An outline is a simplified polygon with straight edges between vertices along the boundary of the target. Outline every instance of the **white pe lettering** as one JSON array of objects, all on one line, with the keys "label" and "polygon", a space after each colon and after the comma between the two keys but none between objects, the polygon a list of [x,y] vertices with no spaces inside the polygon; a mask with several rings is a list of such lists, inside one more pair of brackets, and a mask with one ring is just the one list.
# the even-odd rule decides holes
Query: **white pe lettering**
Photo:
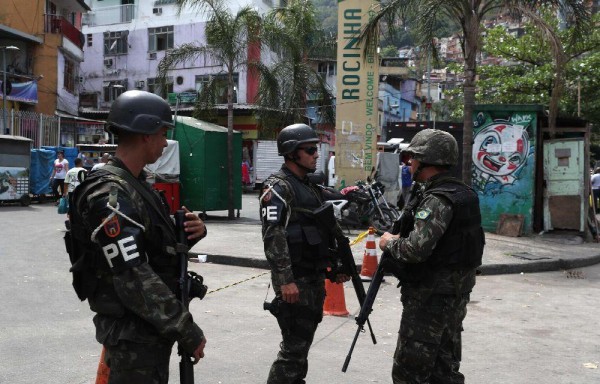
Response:
[{"label": "white pe lettering", "polygon": [[267,206],[269,207],[262,208],[262,216],[266,218],[267,221],[276,221],[277,219],[277,207],[275,206]]},{"label": "white pe lettering", "polygon": [[139,253],[137,251],[137,247],[133,236],[129,236],[118,241],[118,244],[124,259],[126,262],[135,258],[139,257]]},{"label": "white pe lettering", "polygon": [[102,249],[104,254],[110,267],[112,268],[113,266],[111,259],[119,255],[119,251],[116,245],[114,244],[109,244],[101,248]]},{"label": "white pe lettering", "polygon": [[121,254],[125,262],[139,257],[139,253],[137,251],[137,247],[133,236],[128,237],[120,240],[116,244],[112,243],[102,247],[103,252],[105,256],[110,267],[113,268],[112,259],[118,256]]}]

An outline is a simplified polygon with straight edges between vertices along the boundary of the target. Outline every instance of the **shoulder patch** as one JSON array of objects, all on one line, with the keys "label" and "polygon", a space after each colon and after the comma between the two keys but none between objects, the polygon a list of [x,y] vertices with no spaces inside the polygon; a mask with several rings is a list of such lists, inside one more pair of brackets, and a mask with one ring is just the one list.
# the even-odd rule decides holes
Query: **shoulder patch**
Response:
[{"label": "shoulder patch", "polygon": [[268,188],[264,188],[262,192],[262,200],[264,203],[268,203],[271,199],[272,198],[272,194]]},{"label": "shoulder patch", "polygon": [[431,211],[428,209],[423,209],[425,210],[421,210],[415,213],[415,218],[418,219],[424,220],[425,219],[431,214]]},{"label": "shoulder patch", "polygon": [[117,237],[120,233],[121,232],[119,223],[118,216],[115,215],[115,216],[105,223],[103,228],[106,235],[111,238]]}]

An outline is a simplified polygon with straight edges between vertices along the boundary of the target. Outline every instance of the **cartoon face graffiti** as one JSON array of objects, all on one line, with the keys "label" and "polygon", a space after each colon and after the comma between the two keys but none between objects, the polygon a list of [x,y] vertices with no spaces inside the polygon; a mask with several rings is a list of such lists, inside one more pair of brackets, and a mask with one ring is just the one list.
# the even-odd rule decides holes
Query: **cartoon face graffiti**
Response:
[{"label": "cartoon face graffiti", "polygon": [[513,181],[514,173],[525,164],[529,150],[529,141],[527,133],[522,126],[517,125],[513,125],[507,122],[495,122],[480,131],[474,139],[473,152],[473,163],[480,173],[486,174],[490,177],[495,177],[499,182],[508,183]]}]

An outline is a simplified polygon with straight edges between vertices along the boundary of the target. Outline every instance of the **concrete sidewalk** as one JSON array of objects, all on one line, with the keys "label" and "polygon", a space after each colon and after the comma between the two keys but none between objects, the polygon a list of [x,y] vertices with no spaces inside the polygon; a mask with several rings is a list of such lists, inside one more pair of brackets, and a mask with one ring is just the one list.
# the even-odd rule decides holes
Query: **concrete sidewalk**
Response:
[{"label": "concrete sidewalk", "polygon": [[[484,251],[483,264],[479,269],[483,275],[526,273],[578,268],[600,263],[600,243],[584,243],[579,236],[561,233],[550,233],[525,237],[508,237],[486,232],[486,245]],[[254,218],[242,217],[230,221],[224,216],[210,216],[205,220],[208,230],[208,236],[193,247],[191,252],[199,256],[201,261],[206,254],[206,261],[212,263],[269,269],[268,264],[264,255],[260,222]],[[362,263],[366,238],[352,247],[356,263],[359,267]],[[353,230],[346,234],[352,241],[364,230]]]}]

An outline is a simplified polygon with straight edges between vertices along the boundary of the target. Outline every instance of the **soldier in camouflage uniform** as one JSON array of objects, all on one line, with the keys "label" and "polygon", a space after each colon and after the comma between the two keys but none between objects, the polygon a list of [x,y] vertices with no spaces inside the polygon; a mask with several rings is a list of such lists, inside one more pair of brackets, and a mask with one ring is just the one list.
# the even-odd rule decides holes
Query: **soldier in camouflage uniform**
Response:
[{"label": "soldier in camouflage uniform", "polygon": [[379,245],[382,250],[390,253],[404,271],[401,292],[403,311],[392,373],[394,384],[407,383],[464,383],[464,377],[460,372],[462,323],[466,315],[466,306],[475,283],[476,267],[480,266],[485,241],[483,232],[477,194],[461,181],[449,175],[448,169],[458,163],[458,148],[455,139],[448,133],[438,130],[426,129],[417,133],[406,150],[411,157],[410,166],[413,179],[416,183],[412,197],[403,212],[400,235],[386,233],[381,237]]},{"label": "soldier in camouflage uniform", "polygon": [[[182,302],[176,298],[180,270],[175,228],[166,208],[159,196],[145,181],[144,166],[158,160],[167,144],[166,131],[173,127],[170,107],[162,98],[151,93],[140,91],[128,91],[119,96],[113,104],[107,120],[107,130],[119,136],[119,144],[115,155],[104,167],[93,171],[74,193],[71,206],[72,241],[69,251],[73,264],[74,286],[80,299],[87,299],[91,308],[95,313],[96,338],[106,349],[106,362],[110,369],[109,384],[167,383],[172,345],[176,342],[197,361],[204,356],[205,337]],[[184,227],[191,246],[206,235],[205,225],[197,216],[186,209]]]},{"label": "soldier in camouflage uniform", "polygon": [[[323,199],[319,188],[308,180],[307,174],[315,171],[318,154],[317,144],[319,140],[314,130],[305,124],[294,124],[283,129],[278,136],[277,141],[279,155],[285,157],[285,163],[279,171],[268,178],[260,198],[262,229],[265,253],[272,270],[272,281],[276,295],[271,310],[277,318],[282,334],[279,353],[270,370],[267,384],[297,384],[304,383],[308,368],[307,357],[318,325],[322,319],[325,294],[324,280],[326,269],[332,265],[328,249],[331,243],[330,235],[326,229],[319,227],[311,212],[322,205]],[[338,283],[350,279],[344,274],[338,274],[334,278]]]}]

